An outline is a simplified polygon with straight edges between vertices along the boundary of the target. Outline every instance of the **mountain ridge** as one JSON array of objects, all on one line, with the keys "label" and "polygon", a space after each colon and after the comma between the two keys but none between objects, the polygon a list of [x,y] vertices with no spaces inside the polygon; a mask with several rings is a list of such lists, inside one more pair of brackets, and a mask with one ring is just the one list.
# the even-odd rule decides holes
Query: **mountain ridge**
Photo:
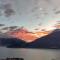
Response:
[{"label": "mountain ridge", "polygon": [[60,29],[57,29],[53,31],[53,32],[48,35],[37,39],[33,42],[29,43],[29,48],[48,48],[51,49],[49,48],[53,49],[57,48],[58,49],[59,48],[60,50]]},{"label": "mountain ridge", "polygon": [[27,42],[21,39],[13,38],[0,38],[0,44],[1,42],[3,46],[4,45],[9,48],[31,48],[42,49],[40,48],[47,49],[60,49],[60,29],[55,29],[57,30],[52,31],[50,34],[43,37],[37,39],[32,42]]}]

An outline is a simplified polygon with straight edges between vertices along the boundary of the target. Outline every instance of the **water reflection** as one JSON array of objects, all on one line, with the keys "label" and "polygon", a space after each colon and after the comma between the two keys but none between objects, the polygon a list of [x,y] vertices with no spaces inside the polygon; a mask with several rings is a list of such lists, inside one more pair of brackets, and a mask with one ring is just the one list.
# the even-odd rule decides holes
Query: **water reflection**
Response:
[{"label": "water reflection", "polygon": [[12,57],[17,58],[24,58],[24,60],[38,60],[36,59],[41,60],[60,60],[60,50],[52,49],[54,50],[50,49],[26,49],[20,48],[22,49],[18,48],[17,49],[15,48],[10,49],[12,48],[10,48],[0,47],[0,58],[8,58],[6,57],[10,58],[14,58]]}]

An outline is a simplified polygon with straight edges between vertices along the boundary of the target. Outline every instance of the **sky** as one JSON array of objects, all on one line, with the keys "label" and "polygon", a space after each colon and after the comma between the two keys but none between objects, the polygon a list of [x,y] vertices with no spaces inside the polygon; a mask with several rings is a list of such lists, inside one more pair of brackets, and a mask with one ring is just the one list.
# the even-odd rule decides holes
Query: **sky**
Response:
[{"label": "sky", "polygon": [[53,29],[52,25],[53,27],[55,23],[56,25],[56,22],[60,20],[60,1],[58,0],[0,0],[0,24],[5,24],[3,25],[5,26],[0,26],[0,30],[2,27],[4,27],[2,28],[12,26],[16,26],[20,27],[23,26],[29,30],[30,31],[34,31],[32,32],[37,31],[34,29],[42,30],[40,29],[44,29],[48,30]]}]

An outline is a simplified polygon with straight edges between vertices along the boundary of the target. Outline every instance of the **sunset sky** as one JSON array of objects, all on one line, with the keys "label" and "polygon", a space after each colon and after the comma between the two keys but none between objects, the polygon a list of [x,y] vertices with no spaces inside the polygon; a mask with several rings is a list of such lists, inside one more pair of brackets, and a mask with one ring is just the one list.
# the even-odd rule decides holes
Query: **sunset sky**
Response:
[{"label": "sunset sky", "polygon": [[[52,25],[53,27],[55,23],[56,25],[56,22],[60,20],[60,0],[0,0],[0,24],[4,24],[3,28],[4,27],[13,26],[19,26],[19,27],[23,26],[29,30],[30,31],[37,31],[34,29],[42,30],[40,29],[44,29],[48,30],[53,29]],[[9,12],[8,10],[11,9],[12,11],[13,12],[9,11],[11,12],[7,14],[6,11],[7,10]],[[8,16],[6,15],[11,14]],[[8,6],[9,4],[9,8]],[[0,28],[1,30],[1,26]]]}]

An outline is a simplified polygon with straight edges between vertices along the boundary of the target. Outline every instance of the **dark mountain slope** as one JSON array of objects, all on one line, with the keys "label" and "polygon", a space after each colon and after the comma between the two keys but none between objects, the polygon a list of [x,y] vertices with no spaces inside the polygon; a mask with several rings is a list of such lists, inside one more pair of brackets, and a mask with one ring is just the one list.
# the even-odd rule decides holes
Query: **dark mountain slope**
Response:
[{"label": "dark mountain slope", "polygon": [[39,38],[34,41],[30,43],[26,43],[26,42],[20,39],[14,38],[0,38],[0,45],[7,46],[5,47],[12,48],[43,48],[47,49],[45,48],[50,49],[60,49],[60,29],[57,29],[55,30],[51,33],[48,35],[41,38]]},{"label": "dark mountain slope", "polygon": [[55,30],[50,34],[41,38],[36,39],[34,42],[29,43],[27,47],[30,48],[47,48],[51,49],[49,48],[56,49],[60,49],[60,29],[57,29]]},{"label": "dark mountain slope", "polygon": [[19,39],[15,38],[0,38],[0,46],[5,46],[9,48],[20,48],[18,47],[22,48],[25,47],[26,43],[23,41]]}]

